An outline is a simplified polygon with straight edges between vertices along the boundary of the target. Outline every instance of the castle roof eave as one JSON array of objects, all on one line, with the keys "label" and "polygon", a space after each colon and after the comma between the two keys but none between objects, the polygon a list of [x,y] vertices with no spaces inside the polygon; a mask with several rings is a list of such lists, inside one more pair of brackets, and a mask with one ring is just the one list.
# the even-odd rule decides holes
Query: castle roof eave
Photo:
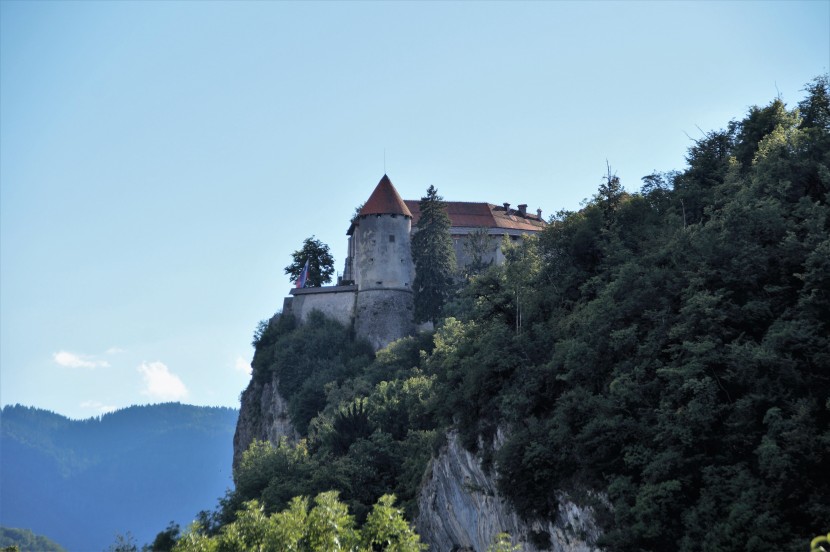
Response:
[{"label": "castle roof eave", "polygon": [[[468,202],[444,201],[452,228],[464,227],[527,231],[528,232],[539,232],[548,225],[540,216],[528,214],[521,214],[517,211],[506,211],[504,207],[482,202]],[[420,218],[420,208],[418,200],[404,200],[413,215],[412,225],[416,226]]]}]

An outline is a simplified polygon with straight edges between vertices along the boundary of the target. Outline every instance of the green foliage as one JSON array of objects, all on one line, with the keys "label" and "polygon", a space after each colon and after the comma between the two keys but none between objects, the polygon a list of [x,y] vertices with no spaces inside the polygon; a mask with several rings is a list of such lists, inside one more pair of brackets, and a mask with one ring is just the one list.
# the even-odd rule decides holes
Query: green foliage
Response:
[{"label": "green foliage", "polygon": [[481,273],[487,268],[492,265],[492,259],[486,260],[492,253],[492,240],[489,234],[489,229],[485,227],[475,229],[469,233],[465,239],[463,247],[468,259],[467,263],[463,268],[464,272],[463,276],[468,280],[473,277]]},{"label": "green foliage", "polygon": [[50,539],[44,536],[34,534],[31,530],[18,528],[0,527],[0,550],[11,552],[65,552],[65,549]]},{"label": "green foliage", "polygon": [[153,542],[149,547],[151,552],[171,552],[177,541],[180,535],[180,527],[178,523],[171,521],[165,530],[158,533]]},{"label": "green foliage", "polygon": [[498,533],[494,539],[492,544],[488,547],[487,552],[517,552],[521,550],[521,546],[512,544],[511,538],[508,533]]},{"label": "green foliage", "polygon": [[225,509],[227,514],[232,514],[241,503],[253,499],[262,500],[271,512],[286,504],[294,496],[307,493],[311,473],[316,466],[310,459],[304,441],[292,447],[284,439],[277,447],[262,441],[254,441],[243,455],[238,468],[233,472],[236,486],[231,503]]},{"label": "green foliage", "polygon": [[197,523],[193,523],[176,543],[172,552],[218,552],[219,546],[218,539],[211,536],[203,531],[203,527]]},{"label": "green foliage", "polygon": [[233,521],[224,526],[217,536],[204,535],[198,525],[192,526],[173,548],[174,552],[257,552],[261,551],[314,552],[355,551],[368,552],[379,550],[394,552],[415,552],[425,549],[417,535],[402,516],[402,511],[394,507],[394,495],[384,495],[377,501],[362,528],[358,530],[353,516],[349,514],[348,507],[340,501],[336,492],[318,493],[310,510],[308,498],[294,497],[284,511],[268,515],[258,501],[254,500],[244,503]]},{"label": "green foliage", "polygon": [[340,456],[348,452],[349,448],[356,440],[368,438],[374,432],[374,426],[371,422],[366,407],[366,398],[359,398],[346,405],[340,407],[334,416],[331,426],[331,431],[324,436],[325,444],[333,454]]},{"label": "green foliage", "polygon": [[808,88],[810,95],[799,107],[810,116],[803,119],[777,99],[723,130],[709,133],[690,148],[686,171],[646,177],[641,194],[627,194],[610,171],[595,198],[578,213],[559,212],[525,256],[508,255],[508,263],[475,277],[468,288],[476,309],[468,321],[446,320],[436,333],[436,348],[426,363],[426,372],[435,376],[436,411],[446,423],[454,420],[467,447],[491,444],[495,426],[511,427],[503,447],[492,453],[500,474],[499,486],[521,514],[531,518],[552,516],[556,510],[555,491],[572,486],[606,489],[613,507],[603,544],[613,550],[801,550],[804,536],[821,532],[830,514],[825,498],[830,489],[824,470],[830,448],[830,408],[825,393],[830,354],[830,212],[825,195],[830,178],[830,132],[825,123],[827,80],[824,76]]},{"label": "green foliage", "polygon": [[426,196],[422,197],[419,205],[420,213],[417,229],[412,238],[412,254],[415,267],[415,278],[413,284],[416,322],[436,322],[441,315],[443,307],[450,295],[456,263],[450,230],[451,224],[443,202],[434,186],[430,186]]},{"label": "green foliage", "polygon": [[314,311],[303,325],[297,326],[292,317],[281,316],[271,322],[259,339],[252,363],[254,383],[266,383],[276,376],[281,396],[289,398],[288,409],[293,425],[304,434],[311,419],[324,409],[326,402],[325,385],[339,383],[358,374],[371,361],[373,354],[371,346],[364,341],[354,339],[349,328]]},{"label": "green foliage", "polygon": [[334,271],[334,261],[328,245],[312,236],[304,240],[302,248],[292,253],[292,263],[285,268],[285,274],[289,275],[294,283],[299,279],[307,260],[309,264],[308,274],[305,287],[320,287],[324,284],[330,282]]},{"label": "green foliage", "polygon": [[271,325],[271,320],[261,320],[258,324],[253,335],[252,346],[255,348],[259,346],[266,334],[269,330]]},{"label": "green foliage", "polygon": [[365,550],[382,550],[390,552],[416,552],[427,549],[425,545],[420,544],[420,539],[403,517],[402,511],[394,507],[395,496],[391,495],[383,495],[375,504],[362,529],[362,545]]},{"label": "green foliage", "polygon": [[364,520],[379,497],[389,492],[398,495],[408,516],[416,512],[416,493],[438,434],[438,422],[432,411],[434,377],[427,376],[417,366],[432,347],[432,339],[428,334],[405,338],[391,344],[373,359],[371,347],[353,339],[348,329],[313,312],[307,322],[299,326],[282,324],[281,318],[274,318],[261,335],[254,356],[254,381],[267,381],[276,375],[281,395],[289,398],[289,411],[295,424],[307,438],[297,445],[291,446],[284,442],[276,446],[255,441],[243,455],[233,477],[237,487],[223,499],[216,514],[203,516],[202,525],[208,533],[214,534],[214,519],[221,526],[231,522],[237,510],[247,501],[258,500],[268,514],[286,508],[293,496],[309,496],[333,489],[338,491],[359,522]]},{"label": "green foliage", "polygon": [[350,220],[351,224],[355,224],[358,220],[360,215],[360,213],[365,205],[365,201],[356,206],[355,210],[354,211]]},{"label": "green foliage", "polygon": [[810,548],[810,552],[826,552],[830,551],[830,532],[826,535],[820,535],[816,537],[811,540]]},{"label": "green foliage", "polygon": [[[497,466],[499,488],[520,514],[529,519],[552,518],[558,510],[557,491],[604,490],[612,507],[598,513],[606,520],[601,545],[610,550],[803,550],[807,536],[824,532],[829,518],[830,404],[826,395],[830,349],[830,138],[827,76],[808,84],[809,97],[791,111],[778,99],[693,143],[684,172],[647,175],[641,193],[628,193],[610,169],[595,197],[578,212],[558,212],[538,238],[503,244],[506,262],[472,275],[447,311],[433,310],[425,319],[437,322],[434,334],[404,339],[377,354],[356,358],[349,332],[320,318],[311,328],[270,325],[259,337],[254,361],[255,375],[278,375],[287,397],[300,397],[304,405],[298,418],[308,439],[295,447],[254,444],[237,472],[237,489],[224,505],[232,513],[253,498],[263,503],[262,516],[293,506],[296,527],[306,522],[290,498],[336,489],[354,517],[332,502],[327,513],[344,532],[343,541],[374,547],[398,534],[393,529],[372,529],[378,540],[360,541],[356,524],[375,527],[373,504],[383,520],[394,516],[382,495],[396,492],[407,515],[415,513],[415,495],[432,450],[447,427],[455,426],[465,447],[481,451],[486,467]],[[549,546],[550,535],[541,531],[532,536],[537,547]],[[492,549],[510,549],[510,537],[500,536]],[[422,205],[422,213],[441,203],[432,187],[433,205]],[[499,429],[506,429],[501,447],[493,447]]]},{"label": "green foliage", "polygon": [[117,534],[113,543],[108,547],[107,552],[139,552],[139,549],[134,537],[129,531],[125,534]]}]

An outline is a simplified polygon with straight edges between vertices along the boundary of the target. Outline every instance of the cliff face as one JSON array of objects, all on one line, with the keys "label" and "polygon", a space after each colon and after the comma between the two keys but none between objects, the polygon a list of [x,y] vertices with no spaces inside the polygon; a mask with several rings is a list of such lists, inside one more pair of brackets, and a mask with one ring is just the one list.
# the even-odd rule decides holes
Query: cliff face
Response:
[{"label": "cliff face", "polygon": [[[445,446],[429,465],[418,499],[419,514],[415,522],[416,529],[431,551],[440,552],[458,551],[483,552],[490,546],[498,533],[505,532],[511,535],[513,544],[520,545],[523,552],[550,550],[557,552],[595,552],[600,550],[594,545],[600,534],[593,507],[578,506],[565,492],[557,495],[559,506],[555,521],[523,521],[511,508],[497,490],[495,474],[484,472],[479,458],[462,447],[455,432],[450,432]],[[276,377],[266,384],[251,383],[242,395],[240,412],[234,439],[234,469],[240,460],[243,453],[254,439],[265,440],[275,444],[284,436],[292,443],[300,439],[288,416],[286,400],[278,393]],[[539,548],[539,535],[549,535],[550,546]],[[503,439],[499,436],[496,445]]]},{"label": "cliff face", "polygon": [[431,463],[418,499],[419,515],[415,522],[417,532],[432,551],[447,552],[452,550],[467,551],[485,551],[498,533],[505,532],[511,535],[513,543],[521,546],[521,550],[529,552],[540,550],[534,543],[539,543],[539,535],[549,534],[550,546],[540,549],[558,552],[591,552],[599,550],[594,544],[600,534],[593,508],[577,506],[565,493],[558,494],[559,510],[554,522],[525,522],[515,514],[497,490],[494,474],[486,474],[482,468],[480,459],[463,448],[459,443],[455,432],[450,432],[446,446]]},{"label": "cliff face", "polygon": [[270,382],[263,384],[255,383],[253,379],[242,395],[239,416],[233,442],[233,466],[235,470],[244,452],[254,440],[264,440],[277,445],[282,437],[286,437],[288,441],[293,443],[298,441],[300,437],[291,422],[288,413],[288,403],[278,392],[278,380],[275,375]]},{"label": "cliff face", "polygon": [[[513,543],[525,552],[548,550],[556,552],[592,552],[600,550],[595,545],[600,534],[594,508],[579,504],[565,492],[556,492],[558,510],[554,520],[525,521],[518,516],[497,489],[497,473],[483,471],[481,460],[461,446],[456,432],[450,431],[447,436],[447,442],[438,455],[432,459],[425,473],[418,497],[419,516],[414,520],[417,531],[430,550],[437,552],[486,551],[498,533],[509,533]],[[288,402],[279,392],[277,375],[272,375],[270,380],[259,382],[253,379],[241,397],[240,411],[234,439],[234,470],[238,465],[244,452],[255,439],[278,444],[283,437],[295,444],[301,437],[291,423],[288,411]],[[504,435],[499,431],[493,444],[497,449],[504,441]],[[588,494],[590,502],[603,502],[601,497],[580,491],[579,495]]]}]

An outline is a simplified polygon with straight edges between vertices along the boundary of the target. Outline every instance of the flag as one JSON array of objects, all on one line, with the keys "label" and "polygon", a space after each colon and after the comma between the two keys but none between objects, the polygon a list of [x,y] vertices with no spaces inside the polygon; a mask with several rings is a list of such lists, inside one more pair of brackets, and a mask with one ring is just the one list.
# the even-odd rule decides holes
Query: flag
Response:
[{"label": "flag", "polygon": [[296,284],[296,288],[304,288],[307,280],[309,268],[309,263],[308,259],[307,259],[303,268],[297,280]]}]

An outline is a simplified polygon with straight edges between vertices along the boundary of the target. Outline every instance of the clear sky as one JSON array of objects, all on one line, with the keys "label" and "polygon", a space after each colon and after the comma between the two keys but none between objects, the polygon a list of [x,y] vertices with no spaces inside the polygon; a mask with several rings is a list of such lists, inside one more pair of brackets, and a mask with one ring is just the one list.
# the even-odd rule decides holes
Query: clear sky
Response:
[{"label": "clear sky", "polygon": [[5,404],[22,403],[81,418],[133,404],[178,400],[193,404],[235,406],[249,378],[250,340],[257,323],[280,309],[290,284],[283,270],[304,238],[313,235],[329,244],[342,272],[349,217],[379,181],[385,170],[404,198],[417,200],[431,184],[448,200],[525,203],[547,216],[561,208],[575,209],[596,191],[608,161],[628,190],[637,191],[645,174],[683,168],[691,141],[779,95],[792,107],[803,97],[802,86],[830,67],[830,2],[362,2],[0,2],[0,400]]}]

